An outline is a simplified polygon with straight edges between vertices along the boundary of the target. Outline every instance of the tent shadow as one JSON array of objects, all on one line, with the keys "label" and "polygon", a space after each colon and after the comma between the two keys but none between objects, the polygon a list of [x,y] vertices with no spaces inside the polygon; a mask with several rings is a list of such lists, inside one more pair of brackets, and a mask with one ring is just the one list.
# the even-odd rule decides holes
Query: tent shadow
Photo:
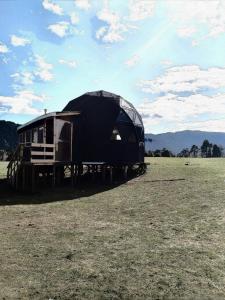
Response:
[{"label": "tent shadow", "polygon": [[65,185],[53,188],[51,187],[38,187],[34,193],[28,192],[19,192],[12,189],[8,184],[6,180],[0,180],[0,206],[21,205],[33,205],[68,200],[76,200],[81,199],[85,197],[90,197],[93,195],[101,193],[115,188],[125,183],[125,180],[116,181],[112,184],[107,183],[103,184],[102,182],[96,181],[97,182],[84,181],[80,183],[73,187],[67,182]]}]

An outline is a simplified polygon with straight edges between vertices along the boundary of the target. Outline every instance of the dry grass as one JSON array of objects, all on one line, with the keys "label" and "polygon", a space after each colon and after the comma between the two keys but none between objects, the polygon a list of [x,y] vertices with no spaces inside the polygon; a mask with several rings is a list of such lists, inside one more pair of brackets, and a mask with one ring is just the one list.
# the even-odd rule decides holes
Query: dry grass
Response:
[{"label": "dry grass", "polygon": [[0,190],[0,299],[136,299],[225,299],[225,238],[225,159],[192,159],[187,167],[184,159],[150,158],[151,166],[147,174],[122,185],[109,189],[92,185],[78,189],[60,188],[54,192],[50,190],[33,195],[18,195],[12,192]]}]

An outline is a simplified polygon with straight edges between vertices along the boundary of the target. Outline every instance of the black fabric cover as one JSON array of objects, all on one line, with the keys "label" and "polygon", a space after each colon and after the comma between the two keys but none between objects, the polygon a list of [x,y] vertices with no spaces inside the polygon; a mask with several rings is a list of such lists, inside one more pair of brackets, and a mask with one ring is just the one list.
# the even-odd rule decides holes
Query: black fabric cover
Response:
[{"label": "black fabric cover", "polygon": [[[113,164],[144,162],[144,129],[142,124],[135,124],[128,115],[125,110],[121,105],[122,101],[126,101],[126,109],[131,110],[134,115],[140,120],[140,116],[131,104],[119,96],[114,94],[103,91],[99,91],[95,92],[87,93],[69,102],[63,110],[64,111],[80,111],[81,113],[79,117],[74,122],[73,149],[73,161],[78,162],[84,161],[93,162],[105,162]],[[121,137],[121,140],[111,140],[113,129],[117,129]]]}]

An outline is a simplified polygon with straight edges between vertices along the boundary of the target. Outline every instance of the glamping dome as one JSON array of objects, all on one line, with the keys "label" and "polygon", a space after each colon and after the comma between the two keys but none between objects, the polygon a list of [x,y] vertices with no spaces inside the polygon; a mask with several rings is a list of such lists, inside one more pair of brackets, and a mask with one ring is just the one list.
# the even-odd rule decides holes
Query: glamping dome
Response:
[{"label": "glamping dome", "polygon": [[73,162],[104,162],[112,164],[131,164],[144,162],[144,129],[141,117],[132,104],[118,95],[103,91],[97,91],[95,92],[89,92],[69,102],[63,110],[63,112],[70,112],[79,111],[80,113],[79,117],[74,119],[73,142]]}]

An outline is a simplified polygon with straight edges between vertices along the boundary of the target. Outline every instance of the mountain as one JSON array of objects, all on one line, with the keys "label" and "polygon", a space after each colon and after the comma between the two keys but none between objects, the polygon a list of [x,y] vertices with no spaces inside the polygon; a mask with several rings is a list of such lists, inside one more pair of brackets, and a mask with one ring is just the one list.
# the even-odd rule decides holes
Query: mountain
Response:
[{"label": "mountain", "polygon": [[182,149],[186,148],[190,148],[194,144],[198,146],[202,145],[203,140],[207,139],[211,143],[219,145],[225,148],[225,133],[219,132],[214,132],[196,131],[187,130],[183,131],[177,132],[172,132],[157,134],[145,134],[145,148],[146,152],[150,150],[153,150],[165,148],[171,151],[175,154],[179,153]]},{"label": "mountain", "polygon": [[0,120],[0,150],[11,150],[15,149],[18,141],[17,131],[17,127],[20,125],[13,122],[8,121]]}]

